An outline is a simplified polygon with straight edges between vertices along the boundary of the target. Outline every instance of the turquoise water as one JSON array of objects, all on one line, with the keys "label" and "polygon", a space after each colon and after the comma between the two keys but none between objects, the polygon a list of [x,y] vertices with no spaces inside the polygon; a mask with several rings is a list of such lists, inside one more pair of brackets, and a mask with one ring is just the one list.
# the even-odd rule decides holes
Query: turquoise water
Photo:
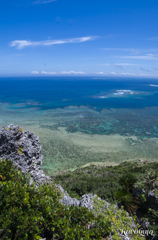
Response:
[{"label": "turquoise water", "polygon": [[[158,80],[154,79],[111,79],[81,78],[0,78],[0,126],[8,125],[9,123],[18,124],[40,136],[44,155],[43,168],[51,171],[50,172],[79,167],[90,162],[120,162],[122,160],[142,158],[153,160],[158,158],[157,148],[158,128]],[[115,155],[112,149],[107,152],[106,145],[101,148],[106,150],[101,150],[97,152],[96,146],[100,147],[102,141],[99,136],[105,137],[105,143],[111,137],[117,136],[123,137],[124,141]],[[91,141],[90,135],[96,144],[89,145]],[[85,141],[85,146],[81,146],[83,141]],[[87,138],[87,143],[84,139]]]}]

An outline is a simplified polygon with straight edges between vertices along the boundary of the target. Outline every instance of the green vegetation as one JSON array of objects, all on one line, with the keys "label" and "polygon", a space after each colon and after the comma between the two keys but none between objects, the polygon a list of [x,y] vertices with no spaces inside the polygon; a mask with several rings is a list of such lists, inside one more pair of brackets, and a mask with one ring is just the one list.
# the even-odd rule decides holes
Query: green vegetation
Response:
[{"label": "green vegetation", "polygon": [[119,190],[123,190],[125,188],[119,184],[119,180],[122,176],[126,175],[133,174],[136,179],[143,180],[147,176],[149,169],[153,170],[158,169],[158,163],[149,163],[141,165],[137,162],[124,162],[116,166],[109,166],[107,167],[94,165],[76,170],[72,172],[70,171],[59,175],[53,176],[54,181],[58,183],[68,192],[71,197],[76,197],[79,199],[83,194],[87,193],[91,193],[96,194],[103,199],[104,199],[111,203],[116,203],[115,196],[114,198],[114,193]]},{"label": "green vegetation", "polygon": [[22,154],[23,148],[19,148],[18,153]]},{"label": "green vegetation", "polygon": [[[115,206],[116,205],[110,204],[107,209],[105,202],[103,201],[105,200],[98,200],[98,198],[96,196],[94,199],[94,209],[92,210],[95,215],[103,217],[101,216],[103,216],[105,220],[105,222],[108,218],[112,224],[111,229],[113,233],[112,239],[115,240],[122,240],[122,239],[119,235],[119,233],[121,229],[125,231],[131,230],[131,228],[133,225],[133,220],[130,218],[129,217],[127,213],[123,208],[123,205],[119,211]],[[136,234],[132,234],[131,236],[133,240],[141,240],[146,238],[142,237],[141,236]],[[137,230],[139,226],[135,226],[134,229]],[[135,221],[136,223],[136,217],[132,217]]]},{"label": "green vegetation", "polygon": [[[61,194],[54,184],[46,184],[37,188],[35,184],[29,185],[30,178],[24,175],[14,167],[11,161],[4,160],[0,162],[0,240],[33,240],[43,238],[51,240],[59,239],[62,240],[68,240],[73,239],[77,240],[100,239],[107,239],[111,231],[113,235],[113,240],[121,240],[119,234],[121,230],[126,231],[133,229],[136,230],[140,227],[136,223],[140,214],[142,218],[147,219],[150,223],[150,230],[154,230],[155,235],[158,233],[158,211],[151,207],[148,197],[148,192],[153,191],[157,197],[158,189],[158,163],[153,163],[143,164],[126,162],[114,167],[109,167],[93,166],[56,176],[53,178],[65,188],[65,186],[71,186],[70,194],[80,197],[79,192],[81,195],[89,192],[94,193],[104,190],[102,194],[106,200],[113,202],[117,200],[121,204],[121,208],[117,209],[112,203],[107,207],[106,203],[96,197],[93,199],[95,208],[91,211],[83,207],[72,206],[68,207],[62,205],[59,201]],[[139,202],[132,194],[133,184],[140,191]],[[142,240],[144,238],[138,234],[132,234],[132,240]],[[130,219],[128,213],[139,213]],[[87,192],[81,188],[86,182],[86,188]],[[109,188],[105,189],[104,182]],[[83,184],[79,187],[79,180]],[[91,182],[94,189],[92,191]],[[73,191],[77,188],[77,192]]]},{"label": "green vegetation", "polygon": [[[102,217],[95,216],[91,211],[83,207],[78,207],[74,206],[68,207],[64,206],[59,202],[60,194],[54,185],[47,184],[38,188],[34,184],[29,186],[29,178],[24,176],[20,171],[16,170],[11,161],[2,160],[4,161],[0,161],[0,240],[16,240],[14,239],[22,240],[29,239],[27,240],[39,239],[42,237],[47,237],[47,239],[74,239],[78,240],[83,239],[100,239],[107,236],[111,230],[111,224],[109,220]],[[89,231],[87,225],[93,223],[93,227]]]},{"label": "green vegetation", "polygon": [[[158,194],[157,196],[158,190],[158,168],[156,163],[155,165],[155,169],[151,168],[150,168],[148,173],[144,179],[145,180],[139,181],[138,180],[135,187],[139,190],[140,190],[140,196],[141,206],[140,210],[143,212],[143,216],[142,219],[147,219],[150,223],[149,229],[154,230],[154,233],[158,235]],[[149,192],[150,193],[154,193],[155,197],[148,197]],[[143,188],[143,192],[142,190]]]},{"label": "green vegetation", "polygon": [[[87,193],[91,193],[96,194],[103,199],[111,203],[116,203],[116,202],[131,214],[136,214],[137,220],[144,219],[150,222],[149,230],[154,230],[154,234],[158,234],[158,163],[141,163],[134,161],[136,162],[124,162],[119,165],[115,166],[110,166],[106,167],[102,166],[96,166],[94,165],[76,170],[72,172],[66,172],[59,175],[53,176],[54,181],[62,185],[63,188],[68,192],[71,197],[76,197],[79,199],[83,194]],[[157,205],[152,203],[147,194],[152,191],[157,198]],[[140,192],[139,196],[137,197],[132,194],[133,186]]]},{"label": "green vegetation", "polygon": [[134,184],[135,184],[137,180],[134,174],[128,173],[129,174],[124,174],[119,180],[119,185],[123,187],[123,190],[118,190],[118,191],[114,193],[114,196],[118,202],[119,203],[123,204],[123,205],[127,211],[131,214],[135,214],[138,207],[140,203],[137,197],[134,196],[132,192]]}]

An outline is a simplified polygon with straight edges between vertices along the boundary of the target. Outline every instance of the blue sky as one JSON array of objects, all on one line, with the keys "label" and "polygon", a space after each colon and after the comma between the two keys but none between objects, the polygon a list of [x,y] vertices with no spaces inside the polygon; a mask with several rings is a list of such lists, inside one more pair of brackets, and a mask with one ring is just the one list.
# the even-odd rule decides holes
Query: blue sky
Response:
[{"label": "blue sky", "polygon": [[1,33],[0,42],[0,76],[73,76],[85,76],[94,75],[104,77],[108,76],[143,77],[158,77],[158,0],[130,0],[81,0],[77,1],[67,0],[7,0],[1,2],[0,13],[0,29]]}]

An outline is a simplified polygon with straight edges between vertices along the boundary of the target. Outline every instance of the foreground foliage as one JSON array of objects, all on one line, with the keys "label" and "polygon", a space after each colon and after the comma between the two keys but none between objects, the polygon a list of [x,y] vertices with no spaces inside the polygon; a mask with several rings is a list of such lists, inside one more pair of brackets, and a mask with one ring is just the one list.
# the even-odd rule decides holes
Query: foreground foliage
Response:
[{"label": "foreground foliage", "polygon": [[[139,180],[135,185],[135,186],[140,192],[139,198],[141,203],[140,208],[138,214],[143,212],[142,219],[148,220],[150,222],[149,229],[153,230],[154,232],[157,236],[155,239],[158,239],[158,167],[156,169],[156,166],[154,170],[150,168],[147,175],[145,176],[147,177],[142,180]],[[149,195],[151,192],[151,197],[149,197]]]},{"label": "foreground foliage", "polygon": [[[102,166],[96,166],[94,165],[76,170],[73,172],[66,172],[52,177],[58,183],[62,185],[65,190],[67,190],[71,197],[76,197],[79,199],[83,194],[87,193],[91,193],[96,194],[103,199],[111,203],[117,203],[124,206],[125,209],[131,214],[136,214],[138,222],[142,222],[139,220],[147,220],[150,224],[149,229],[154,231],[154,234],[158,236],[158,163],[141,163],[136,161],[134,162],[124,162],[116,166],[110,166],[106,167]],[[151,202],[151,200],[148,196],[151,191],[154,194],[156,203]],[[138,195],[137,197],[133,195],[133,187],[137,188]]]},{"label": "foreground foliage", "polygon": [[140,202],[138,198],[139,197],[134,196],[133,193],[133,187],[137,180],[134,174],[128,173],[129,174],[124,174],[119,180],[118,182],[120,186],[122,186],[123,189],[118,191],[114,193],[114,196],[118,202],[118,203],[122,204],[127,211],[131,214],[135,214],[139,206]]},{"label": "foreground foliage", "polygon": [[[95,197],[94,200],[94,209],[92,210],[95,215],[102,217],[106,220],[110,220],[111,224],[112,238],[114,240],[122,240],[122,237],[119,235],[122,234],[122,231],[128,231],[126,232],[133,230],[137,231],[139,229],[139,225],[137,224],[136,223],[136,217],[129,217],[129,214],[123,209],[123,205],[121,208],[122,209],[117,209],[116,205],[112,204],[111,204],[107,207],[104,200],[98,199],[98,197]],[[134,240],[141,240],[146,239],[143,237],[139,235],[141,234],[135,234],[133,233],[129,236]]]},{"label": "foreground foliage", "polygon": [[[112,240],[121,240],[121,230],[126,231],[133,229],[137,230],[139,226],[132,220],[137,218],[135,217],[131,218],[123,208],[117,209],[115,205],[111,204],[108,207],[103,200],[99,200],[98,197],[94,198],[94,209],[91,211],[83,207],[77,207],[75,206],[67,207],[59,203],[59,199],[61,198],[61,194],[53,184],[49,184],[43,185],[37,188],[35,184],[30,185],[29,183],[30,179],[22,174],[20,171],[16,170],[11,161],[2,160],[4,161],[0,161],[0,240],[16,240],[32,240],[44,238],[48,240],[64,240],[62,239],[69,240],[73,239],[77,240],[100,239],[108,239],[109,234],[112,233]],[[124,163],[124,166],[117,166],[116,172],[114,175],[114,170],[108,166],[108,170],[103,169],[104,175],[101,172],[102,168],[98,168],[101,174],[98,176],[96,169],[92,176],[103,177],[103,183],[105,177],[107,178],[110,186],[110,176],[113,183],[117,173],[120,177],[117,181],[118,187],[118,191],[124,191],[126,194],[131,192],[133,185],[137,184],[140,188],[144,187],[145,191],[145,194],[141,192],[140,197],[140,205],[139,210],[142,207],[145,214],[144,217],[151,215],[147,218],[151,221],[150,229],[154,229],[157,234],[158,212],[146,206],[147,197],[146,194],[149,189],[154,189],[155,193],[158,185],[157,165],[153,164],[148,164],[148,177],[143,181],[143,177],[147,170],[147,165],[140,166],[135,164],[133,169],[131,163]],[[145,239],[139,235],[132,235],[132,239],[137,240]],[[114,200],[116,191],[115,188],[109,189]],[[131,205],[131,201],[126,197],[128,201],[126,202],[124,197],[124,204]],[[129,164],[132,173],[127,175],[127,171],[123,171],[129,169]],[[98,184],[102,183],[100,178],[100,180]],[[81,173],[81,170],[77,170]],[[71,175],[69,172],[69,178]],[[75,184],[75,180],[72,184]],[[97,181],[95,186],[97,186]]]},{"label": "foreground foliage", "polygon": [[[11,161],[2,160],[4,161],[0,161],[0,239],[4,240],[27,239],[31,240],[35,239],[39,239],[44,236],[48,239],[77,239],[75,240],[84,239],[101,239],[109,234],[111,227],[109,220],[102,217],[98,217],[86,208],[73,206],[69,207],[64,206],[59,202],[60,194],[54,185],[47,184],[38,188],[34,185],[29,185],[29,178],[24,176],[21,172],[16,170]],[[89,225],[93,222],[93,227],[88,230],[88,223]]]}]

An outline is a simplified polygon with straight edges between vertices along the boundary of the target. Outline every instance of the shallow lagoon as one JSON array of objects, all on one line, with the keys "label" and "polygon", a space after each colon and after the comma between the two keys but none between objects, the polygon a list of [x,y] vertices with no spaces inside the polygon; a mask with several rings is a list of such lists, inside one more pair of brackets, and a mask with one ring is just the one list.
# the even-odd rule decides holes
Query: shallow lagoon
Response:
[{"label": "shallow lagoon", "polygon": [[[98,164],[113,165],[126,160],[135,160],[142,159],[152,161],[158,161],[158,87],[156,80],[146,80],[136,81],[107,80],[101,81],[89,79],[85,81],[81,80],[70,81],[66,80],[64,83],[56,80],[40,80],[40,85],[38,80],[18,79],[20,80],[7,79],[0,82],[2,87],[0,94],[1,101],[0,106],[0,126],[4,126],[11,123],[23,126],[24,130],[28,130],[33,132],[39,136],[42,147],[42,152],[44,156],[42,168],[49,174],[63,170],[74,169],[93,162]],[[13,87],[8,92],[7,88],[8,84]]]}]

